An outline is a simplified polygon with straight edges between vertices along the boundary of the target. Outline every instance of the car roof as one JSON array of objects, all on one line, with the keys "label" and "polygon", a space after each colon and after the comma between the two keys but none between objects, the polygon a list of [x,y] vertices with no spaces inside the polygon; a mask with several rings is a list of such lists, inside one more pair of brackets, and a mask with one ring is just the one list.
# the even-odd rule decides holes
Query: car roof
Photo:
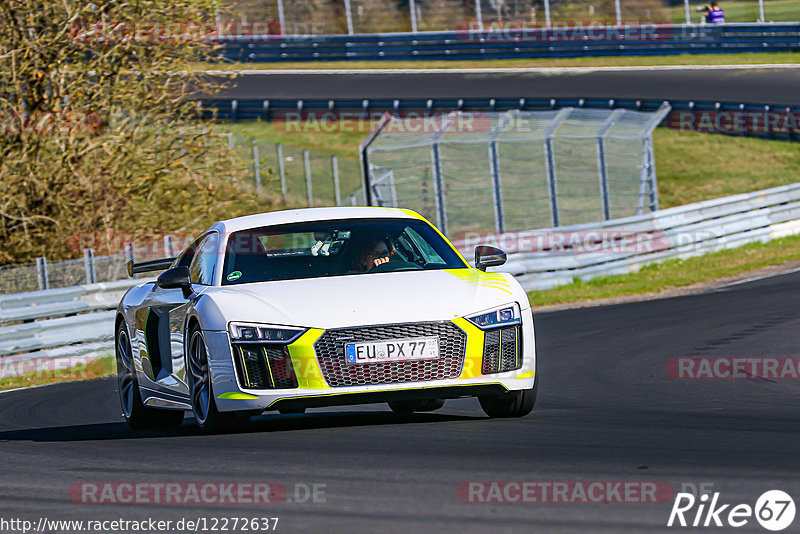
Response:
[{"label": "car roof", "polygon": [[283,210],[228,219],[215,224],[210,228],[228,233],[267,226],[303,222],[345,219],[382,218],[415,219],[422,218],[413,211],[394,208],[368,207],[329,207],[325,208],[310,208]]}]

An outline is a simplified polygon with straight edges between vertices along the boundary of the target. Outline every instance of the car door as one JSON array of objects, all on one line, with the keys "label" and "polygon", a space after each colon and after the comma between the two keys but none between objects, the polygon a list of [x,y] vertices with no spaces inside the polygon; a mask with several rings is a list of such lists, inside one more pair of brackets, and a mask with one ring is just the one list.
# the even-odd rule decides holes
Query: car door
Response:
[{"label": "car door", "polygon": [[217,232],[210,232],[195,240],[181,255],[175,266],[188,266],[192,283],[193,294],[186,298],[181,289],[167,289],[155,286],[137,312],[137,337],[141,340],[140,353],[142,369],[147,378],[161,389],[183,396],[188,394],[183,348],[186,316],[194,298],[212,283],[216,260],[218,236]]}]

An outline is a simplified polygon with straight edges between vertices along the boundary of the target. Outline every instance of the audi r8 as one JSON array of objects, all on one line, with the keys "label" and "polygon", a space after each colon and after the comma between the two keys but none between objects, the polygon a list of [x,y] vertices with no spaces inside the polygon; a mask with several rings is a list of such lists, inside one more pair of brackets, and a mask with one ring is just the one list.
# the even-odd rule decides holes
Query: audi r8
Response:
[{"label": "audi r8", "polygon": [[156,280],[147,280],[127,291],[118,306],[115,331],[118,389],[124,419],[134,428],[180,425],[188,410],[201,428],[208,429],[243,421],[262,412],[301,413],[309,408],[384,402],[396,413],[438,410],[448,398],[477,397],[485,413],[493,418],[526,416],[534,407],[538,384],[532,315],[526,294],[510,274],[485,271],[506,261],[503,251],[487,246],[477,247],[473,267],[435,227],[414,211],[398,209],[356,207],[286,210],[226,220],[211,225],[176,258],[127,265],[130,274],[163,271]]}]

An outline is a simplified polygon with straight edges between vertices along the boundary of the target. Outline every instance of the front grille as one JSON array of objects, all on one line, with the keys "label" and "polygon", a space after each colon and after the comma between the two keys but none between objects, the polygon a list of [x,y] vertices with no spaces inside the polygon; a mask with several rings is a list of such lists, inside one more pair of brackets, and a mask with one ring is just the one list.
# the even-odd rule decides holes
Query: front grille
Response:
[{"label": "front grille", "polygon": [[522,364],[521,351],[520,326],[515,326],[499,328],[485,331],[483,360],[482,365],[482,374],[488,374],[509,371],[521,368]]},{"label": "front grille", "polygon": [[[314,346],[318,362],[325,380],[329,386],[336,387],[448,379],[456,378],[461,375],[466,349],[466,334],[451,322],[428,322],[327,330],[316,342]],[[440,358],[433,360],[426,360],[370,363],[366,364],[347,364],[345,360],[345,345],[348,343],[421,337],[439,336]]]},{"label": "front grille", "polygon": [[240,344],[234,346],[234,358],[238,376],[243,387],[251,389],[290,389],[298,387],[296,376],[287,349],[285,345],[264,344]]}]

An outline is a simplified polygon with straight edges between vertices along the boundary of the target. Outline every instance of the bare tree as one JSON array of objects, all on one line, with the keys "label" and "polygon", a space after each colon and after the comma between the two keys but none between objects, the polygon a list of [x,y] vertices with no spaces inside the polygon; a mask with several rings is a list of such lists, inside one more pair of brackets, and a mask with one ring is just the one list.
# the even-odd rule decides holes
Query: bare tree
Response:
[{"label": "bare tree", "polygon": [[159,228],[177,231],[196,229],[218,214],[256,210],[255,200],[238,201],[236,192],[215,177],[230,176],[232,161],[225,144],[205,134],[205,126],[192,118],[197,109],[191,99],[194,90],[211,91],[206,79],[186,72],[188,63],[205,60],[216,47],[207,37],[214,35],[215,6],[214,0],[113,0],[93,3],[89,0],[3,0],[0,4],[0,208],[0,263],[25,260],[38,255],[67,256],[67,242],[81,232],[104,233],[111,239],[115,232],[149,232]]}]

